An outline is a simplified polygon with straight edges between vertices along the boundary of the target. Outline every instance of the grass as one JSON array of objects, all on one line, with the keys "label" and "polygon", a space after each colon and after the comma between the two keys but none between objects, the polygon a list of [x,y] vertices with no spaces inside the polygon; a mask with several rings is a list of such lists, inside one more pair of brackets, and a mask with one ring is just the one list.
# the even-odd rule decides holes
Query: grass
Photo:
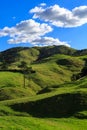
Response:
[{"label": "grass", "polygon": [[[0,72],[0,100],[11,99],[13,99],[17,97],[20,98],[24,96],[25,97],[31,96],[36,94],[37,93],[41,90],[47,87],[52,88],[52,86],[57,86],[64,83],[72,81],[71,80],[72,74],[80,72],[84,64],[84,63],[83,59],[80,59],[80,57],[74,57],[69,55],[59,54],[55,54],[53,51],[53,55],[45,57],[39,60],[37,60],[39,56],[39,49],[33,48],[29,49],[29,48],[22,49],[24,48],[18,48],[19,51],[16,50],[16,52],[15,51],[15,49],[5,52],[8,56],[9,61],[10,54],[15,55],[15,59],[13,59],[13,62],[9,64],[9,68],[12,69],[14,68],[19,69],[18,66],[19,62],[25,59],[25,60],[27,64],[32,66],[33,70],[37,73],[30,75],[30,79],[26,79],[26,88],[27,89],[23,88],[23,76],[21,73],[13,72]],[[65,60],[66,64],[67,65],[63,65],[61,60]],[[50,49],[54,49],[52,48],[47,48]],[[17,53],[15,54],[12,52]],[[5,56],[4,52],[3,53]]]},{"label": "grass", "polygon": [[29,86],[29,82],[26,78],[26,88],[23,87],[23,75],[19,73],[13,72],[0,72],[0,100],[13,99],[18,97],[22,97],[27,96],[35,95],[35,90],[30,87]]},{"label": "grass", "polygon": [[[75,82],[63,84],[55,88],[54,91],[52,91],[48,93],[41,94],[29,97],[22,98],[18,98],[14,100],[9,100],[1,101],[0,103],[1,107],[2,105],[6,105],[6,106],[10,107],[10,109],[14,111],[12,114],[12,115],[14,115],[18,114],[14,112],[20,112],[27,113],[28,117],[30,115],[38,117],[38,116],[41,117],[68,117],[73,116],[81,118],[86,118],[87,114],[86,112],[87,108],[87,88],[85,86],[87,83],[87,78],[85,77]],[[7,113],[9,116],[11,113],[7,110],[5,111],[1,113]],[[2,110],[1,108],[0,112]],[[83,111],[83,115],[82,113]],[[21,113],[20,114],[21,116]]]},{"label": "grass", "polygon": [[69,118],[65,119],[66,118],[56,119],[55,118],[49,119],[34,118],[32,117],[24,117],[10,116],[6,116],[4,117],[0,117],[0,130],[55,130],[53,129],[60,130],[86,130],[87,128],[87,120],[82,120],[73,118]]},{"label": "grass", "polygon": [[[0,109],[0,115],[5,115],[3,114],[12,115],[22,115],[41,117],[45,116],[48,117],[58,117],[75,116],[81,118],[86,118],[86,112],[85,113],[82,111],[86,111],[87,102],[87,90],[86,86],[87,82],[87,77],[85,77],[81,79],[74,82],[68,82],[60,85],[48,86],[49,90],[50,89],[53,87],[52,91],[50,92],[33,96],[28,95],[28,90],[30,93],[30,91],[27,87],[26,89],[21,87],[21,89],[17,87],[14,87],[14,90],[12,87],[8,88],[10,87],[5,88],[6,93],[3,91],[2,95],[7,96],[10,95],[9,98],[6,97],[6,99],[12,99],[13,100],[8,100],[0,101],[1,108]],[[6,106],[7,108],[8,109],[3,109],[3,112],[2,110],[2,106]],[[1,90],[4,89],[3,87]],[[51,68],[51,67],[52,66],[48,67]],[[74,105],[75,107],[75,108],[73,107]],[[15,98],[16,97],[17,95],[17,98]],[[24,94],[25,92],[25,96]],[[14,101],[14,97],[15,99]],[[43,110],[44,108],[44,112]],[[83,115],[82,113],[83,112]]]},{"label": "grass", "polygon": [[[64,67],[59,66],[54,62],[50,63],[45,63],[39,64],[41,63],[35,64],[32,65],[34,71],[35,69],[36,73],[31,75],[31,79],[26,79],[26,89],[23,88],[23,75],[19,73],[15,72],[16,73],[12,72],[0,72],[0,98],[1,98],[0,100],[5,99],[7,98],[2,97],[3,93],[5,94],[3,95],[9,95],[9,98],[6,99],[12,99],[16,97],[22,97],[20,96],[24,95],[22,93],[26,96],[31,95],[29,96],[33,95],[39,91],[43,88],[50,86],[49,87],[56,85],[60,85],[59,84],[72,80],[70,78],[72,74],[72,71],[71,71],[66,68],[62,68]],[[17,90],[20,93],[19,96],[17,95],[19,94],[16,95]],[[15,96],[13,96],[14,94],[15,92]],[[21,87],[21,91],[20,89]]]},{"label": "grass", "polygon": [[[8,87],[12,87],[23,86],[23,81],[22,83],[23,79],[23,78],[22,74],[18,73],[8,72],[0,72],[0,88]],[[20,78],[19,79],[19,77],[20,77]],[[17,81],[17,79],[18,79],[18,80]]]},{"label": "grass", "polygon": [[[27,48],[23,49],[24,48],[18,48],[18,50],[13,49],[4,53],[3,51],[4,57],[8,61],[9,67],[7,68],[12,69],[19,69],[18,66],[21,63],[19,62],[25,60],[26,63],[31,66],[36,73],[29,75],[29,80],[27,77],[26,80],[26,88],[23,87],[23,74],[16,72],[5,72],[7,71],[0,72],[0,126],[0,130],[55,130],[53,129],[60,130],[86,130],[87,128],[87,78],[86,76],[78,80],[73,82],[73,80],[71,83],[71,78],[74,73],[79,73],[84,66],[85,64],[84,57],[86,60],[87,56],[87,55],[79,56],[74,56],[74,52],[76,52],[77,51],[69,48],[67,49],[62,48],[58,49],[57,47],[49,47],[45,48],[31,48],[32,49]],[[46,50],[47,54],[45,52],[44,54],[44,49]],[[15,58],[11,59],[11,57],[12,56]],[[0,53],[1,58],[2,54]]]}]

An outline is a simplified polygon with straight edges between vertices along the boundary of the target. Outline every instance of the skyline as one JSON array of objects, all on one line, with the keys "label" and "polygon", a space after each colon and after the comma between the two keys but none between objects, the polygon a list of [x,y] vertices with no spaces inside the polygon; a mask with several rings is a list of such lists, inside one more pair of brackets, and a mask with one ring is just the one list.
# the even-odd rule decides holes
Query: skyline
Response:
[{"label": "skyline", "polygon": [[87,40],[86,31],[87,33],[87,4],[86,0],[80,1],[79,2],[75,1],[73,3],[73,0],[65,2],[64,0],[56,0],[52,1],[46,0],[39,0],[37,1],[33,0],[30,2],[27,0],[26,1],[22,0],[16,1],[18,0],[12,0],[14,1],[9,0],[9,2],[6,2],[6,0],[1,1],[0,16],[0,44],[1,42],[0,51],[1,51],[14,47],[22,46],[26,46],[30,47],[35,46],[41,46],[60,45],[64,45],[77,49],[83,49],[87,48],[86,42]]}]

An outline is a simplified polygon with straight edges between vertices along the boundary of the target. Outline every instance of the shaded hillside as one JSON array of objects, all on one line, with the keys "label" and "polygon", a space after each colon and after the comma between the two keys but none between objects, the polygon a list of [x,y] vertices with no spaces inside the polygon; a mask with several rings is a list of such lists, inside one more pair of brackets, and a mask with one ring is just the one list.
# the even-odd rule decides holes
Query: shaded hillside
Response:
[{"label": "shaded hillside", "polygon": [[17,60],[18,60],[19,55],[20,57],[19,53],[20,51],[25,50],[28,48],[18,47],[16,48],[9,49],[0,53],[0,60],[2,63],[5,59],[5,62],[9,63],[9,64],[16,61]]},{"label": "shaded hillside", "polygon": [[17,69],[17,67],[21,61],[25,61],[28,65],[29,64],[34,61],[38,58],[39,52],[38,50],[34,48],[22,47],[19,47],[15,48],[9,49],[0,53],[0,62],[3,63],[3,62],[9,66],[13,66],[13,68],[16,67]]},{"label": "shaded hillside", "polygon": [[8,64],[9,64],[9,65],[14,63],[16,65],[15,63],[17,63],[24,60],[25,61],[29,64],[32,62],[33,62],[44,59],[45,58],[47,58],[56,54],[61,54],[71,56],[82,56],[87,55],[87,49],[82,50],[78,50],[68,47],[61,45],[63,46],[56,46],[40,47],[31,47],[33,48],[25,47],[20,47],[12,48],[2,52],[0,52],[0,62],[4,62]]},{"label": "shaded hillside", "polygon": [[57,117],[69,117],[74,115],[78,112],[87,110],[87,104],[86,100],[87,98],[87,94],[83,93],[84,94],[78,93],[70,93],[72,94],[67,93],[65,94],[64,94],[53,96],[49,98],[44,99],[36,101],[33,101],[25,103],[21,103],[13,105],[11,105],[11,108],[16,111],[26,112],[31,115],[35,117],[52,117],[50,118]]},{"label": "shaded hillside", "polygon": [[31,62],[36,61],[34,60],[39,60],[43,58],[46,58],[53,55],[58,54],[70,55],[75,54],[73,53],[77,51],[76,50],[65,46],[50,46],[48,47],[31,47],[33,48],[25,47],[18,47],[9,49],[0,53],[0,62],[4,62],[4,61],[9,64],[19,61],[25,60],[25,61],[30,63]]},{"label": "shaded hillside", "polygon": [[73,54],[76,56],[82,56],[87,55],[87,49],[82,49],[84,50],[78,50]]},{"label": "shaded hillside", "polygon": [[69,47],[63,46],[49,46],[51,47],[47,46],[49,47],[44,47],[40,48],[40,52],[39,59],[45,58],[56,54],[61,54],[68,55],[72,55],[77,51],[74,49]]}]

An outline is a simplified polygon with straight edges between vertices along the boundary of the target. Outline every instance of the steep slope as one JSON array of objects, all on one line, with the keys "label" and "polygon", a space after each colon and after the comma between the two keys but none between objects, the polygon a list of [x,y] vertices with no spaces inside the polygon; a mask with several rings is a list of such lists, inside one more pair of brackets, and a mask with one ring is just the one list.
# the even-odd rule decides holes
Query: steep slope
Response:
[{"label": "steep slope", "polygon": [[40,54],[38,58],[38,60],[39,60],[52,56],[56,54],[61,54],[68,55],[72,55],[77,51],[75,49],[67,47],[62,45],[63,46],[51,46],[39,48]]}]

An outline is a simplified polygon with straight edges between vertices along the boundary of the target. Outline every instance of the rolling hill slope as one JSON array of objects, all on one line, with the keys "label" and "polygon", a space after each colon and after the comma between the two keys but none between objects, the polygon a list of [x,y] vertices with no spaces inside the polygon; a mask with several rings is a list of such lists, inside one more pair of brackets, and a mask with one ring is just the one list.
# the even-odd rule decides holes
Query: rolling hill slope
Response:
[{"label": "rolling hill slope", "polygon": [[[24,48],[20,47],[18,48],[13,48],[0,53],[0,64],[1,68],[0,75],[0,115],[23,115],[27,116],[44,117],[69,117],[73,116],[81,118],[87,118],[87,86],[86,88],[87,80],[87,76],[83,77],[76,81],[71,81],[71,78],[73,74],[77,74],[81,72],[82,69],[86,66],[86,62],[87,56],[86,50],[80,51],[70,48],[63,46],[54,46],[50,47],[45,47],[41,48],[37,47],[31,48]],[[28,75],[25,80],[26,84],[24,89],[23,82],[23,73],[20,72],[20,68],[19,66],[22,61],[25,61],[27,65],[32,67],[35,72]],[[2,69],[3,62],[4,63],[6,63],[7,67]]]},{"label": "rolling hill slope", "polygon": [[[74,73],[79,73],[85,64],[85,61],[81,58],[77,56],[77,57],[72,55],[77,51],[74,49],[62,46],[58,47],[52,46],[54,47],[32,48],[23,48],[21,47],[17,48],[13,48],[0,53],[0,58],[1,66],[3,65],[3,61],[5,64],[6,62],[7,68],[3,70],[1,70],[0,75],[0,91],[1,95],[0,96],[0,100],[11,99],[18,97],[25,96],[29,96],[34,95],[43,89],[47,87],[51,88],[59,85],[66,82],[71,81],[71,78]],[[18,70],[20,70],[19,65],[22,62],[20,61],[24,61],[26,62],[28,66],[32,66],[32,67],[35,72],[35,74],[31,74],[27,79],[26,77],[26,88],[23,88],[23,74]],[[17,92],[17,90],[20,94],[18,96]],[[42,53],[45,52],[44,54]],[[7,91],[8,89],[8,93]],[[4,92],[4,96],[3,94]],[[14,71],[15,70],[17,71]]]},{"label": "rolling hill slope", "polygon": [[[52,91],[48,93],[42,94],[41,94],[34,96],[22,98],[18,98],[14,100],[9,100],[1,101],[0,104],[1,108],[0,109],[0,114],[4,114],[7,113],[7,115],[22,115],[22,114],[26,116],[31,116],[29,115],[36,117],[69,117],[73,116],[81,118],[87,118],[87,86],[86,88],[87,81],[87,77],[85,77],[79,80],[74,82],[63,84],[57,87]],[[4,105],[8,107],[2,111],[2,108],[6,108],[1,106],[5,106]]]}]

